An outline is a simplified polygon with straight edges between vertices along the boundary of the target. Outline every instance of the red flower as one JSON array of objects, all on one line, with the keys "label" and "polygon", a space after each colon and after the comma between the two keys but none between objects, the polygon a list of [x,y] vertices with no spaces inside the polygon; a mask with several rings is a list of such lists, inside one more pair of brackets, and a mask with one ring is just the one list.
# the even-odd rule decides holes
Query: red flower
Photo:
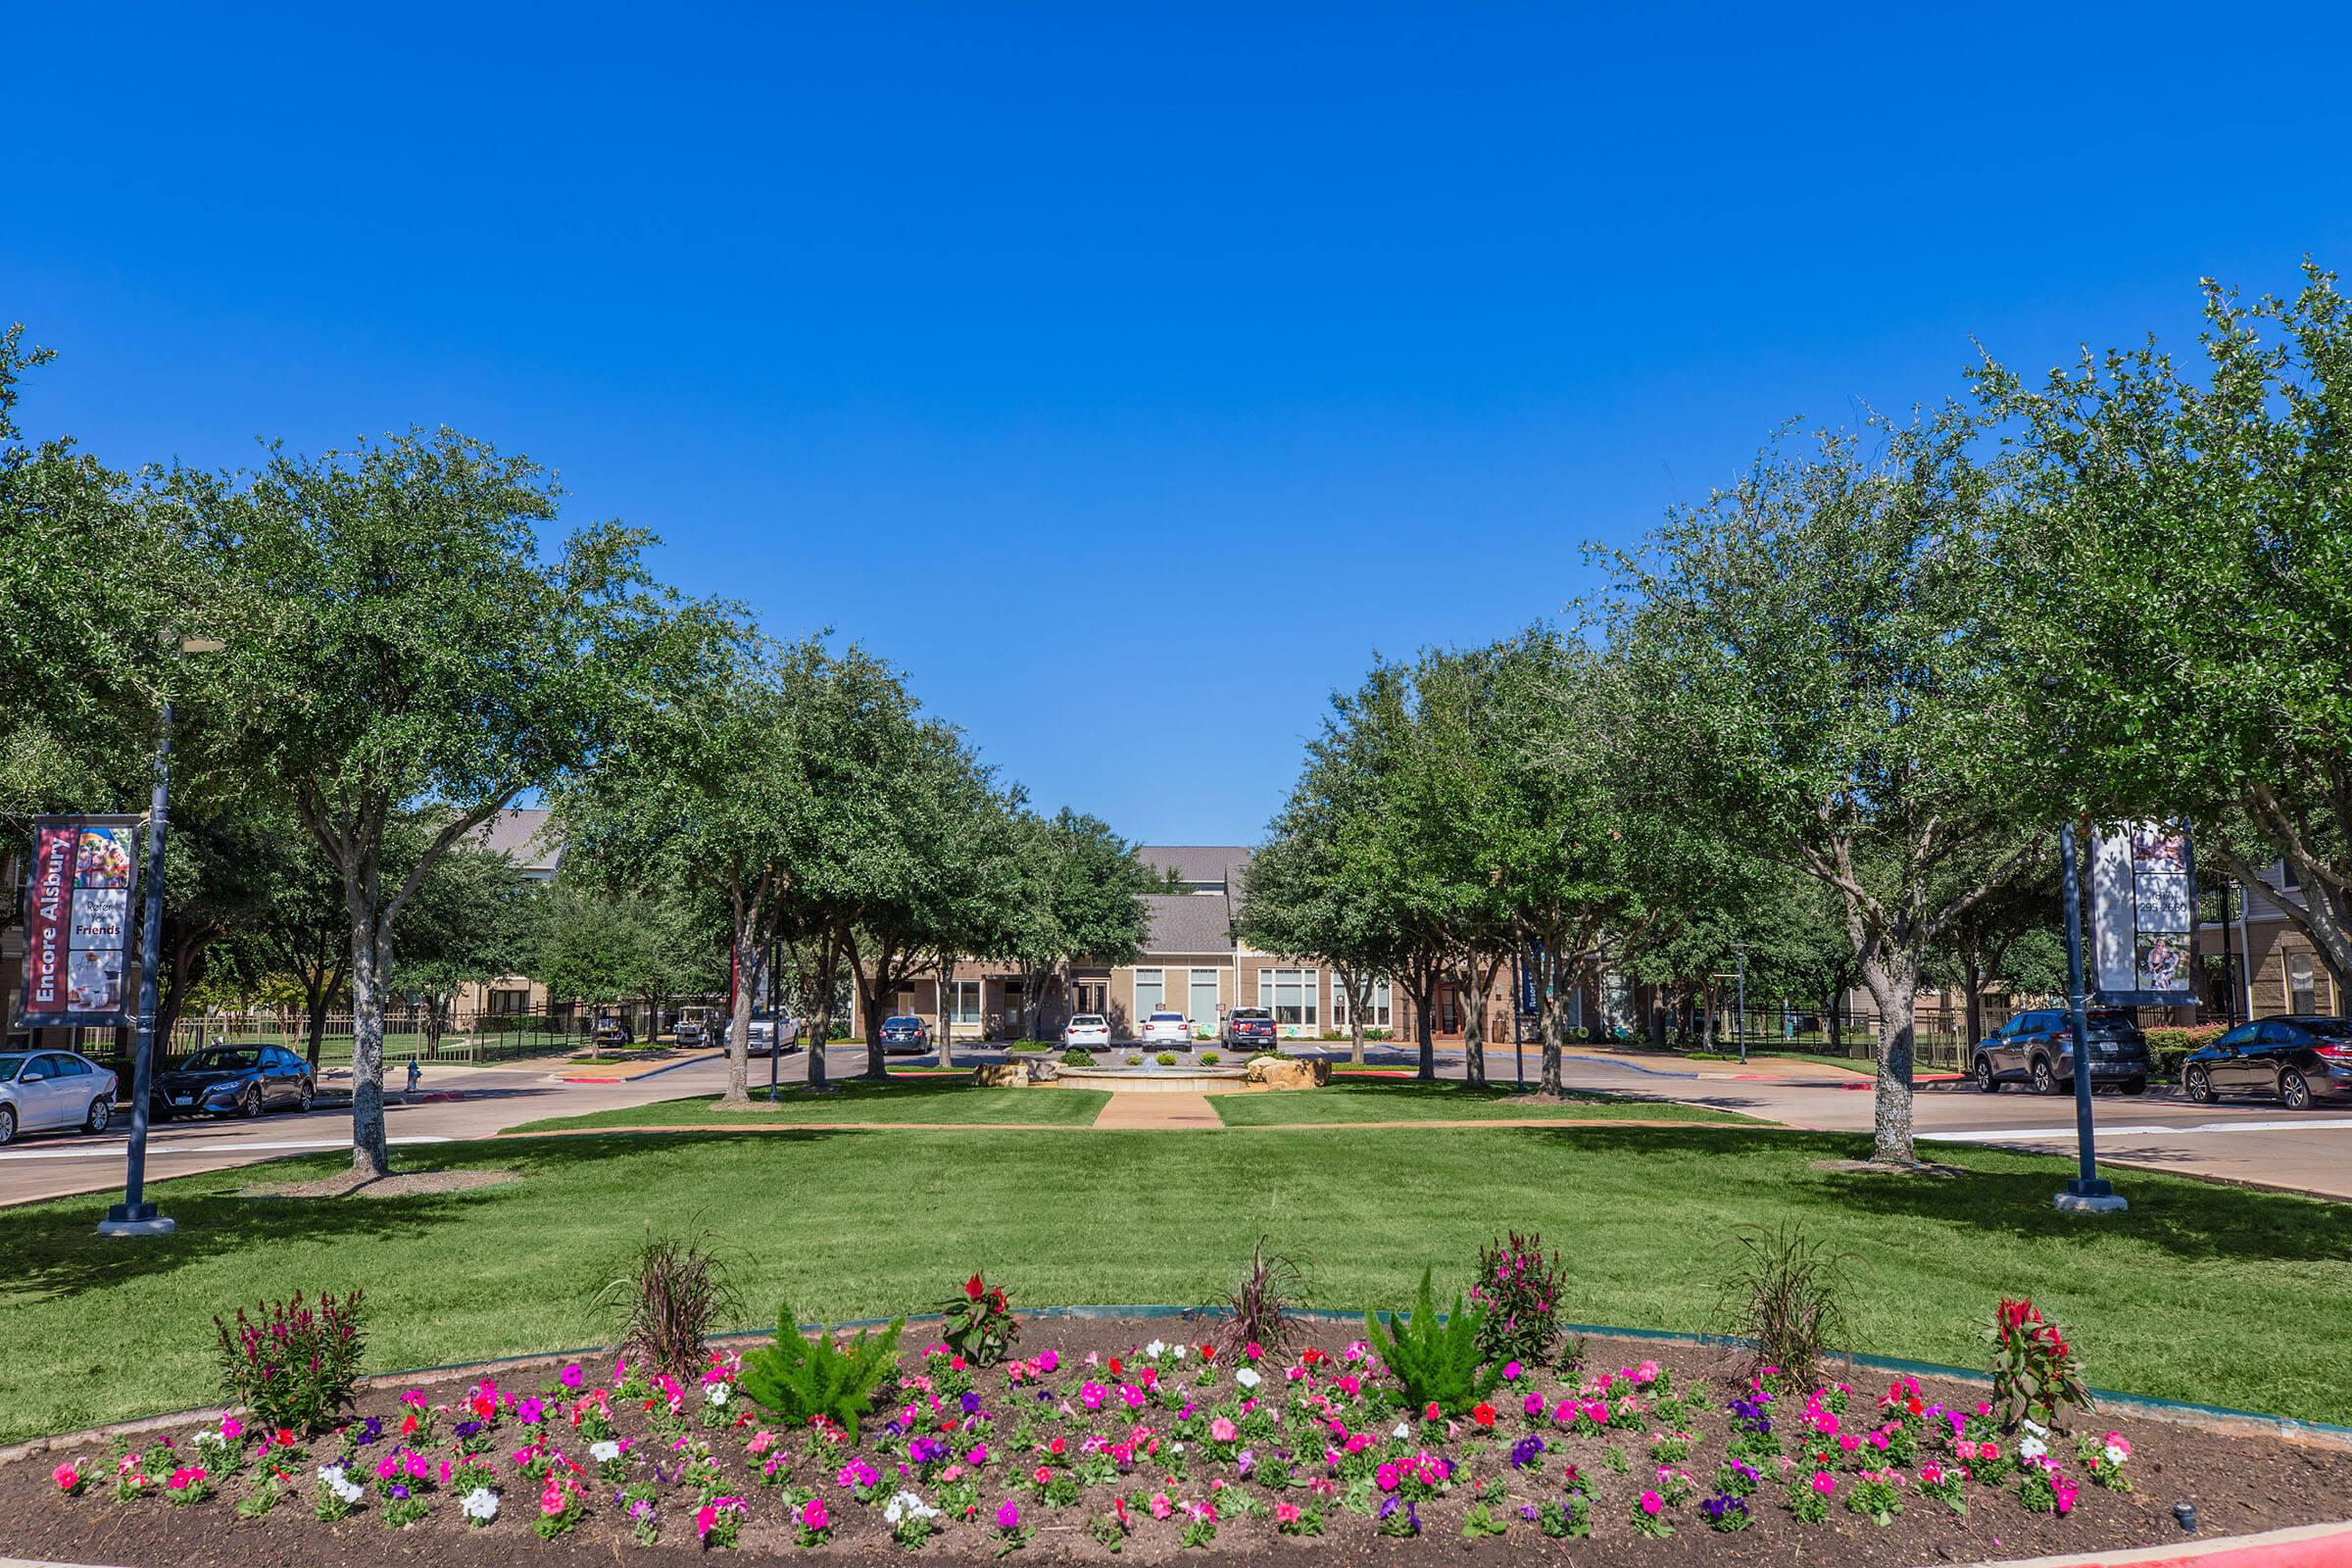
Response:
[{"label": "red flower", "polygon": [[981,1276],[976,1273],[965,1283],[964,1290],[967,1299],[978,1300],[984,1295],[985,1289]]},{"label": "red flower", "polygon": [[1215,1353],[1215,1346],[1208,1344],[1199,1346],[1200,1352],[1204,1360],[1213,1360]]},{"label": "red flower", "polygon": [[1481,1427],[1492,1427],[1495,1419],[1495,1413],[1491,1403],[1481,1402],[1472,1410],[1472,1418]]},{"label": "red flower", "polygon": [[1003,1311],[1006,1309],[1006,1298],[1002,1287],[993,1291],[990,1298],[992,1304],[996,1310]]},{"label": "red flower", "polygon": [[1436,1421],[1442,1419],[1442,1412],[1440,1404],[1433,1400],[1428,1403],[1423,1413],[1425,1420]]},{"label": "red flower", "polygon": [[281,1428],[277,1430],[274,1436],[277,1445],[283,1446],[293,1446],[296,1441],[296,1436],[292,1429]]},{"label": "red flower", "polygon": [[1111,1375],[1116,1376],[1121,1375],[1122,1363],[1119,1357],[1113,1356],[1108,1359],[1107,1366]]},{"label": "red flower", "polygon": [[404,1420],[401,1427],[401,1434],[405,1437],[414,1435],[419,1425],[418,1418],[412,1412]]},{"label": "red flower", "polygon": [[1917,1395],[1905,1399],[1905,1408],[1910,1414],[1917,1415],[1924,1413],[1924,1401]]}]

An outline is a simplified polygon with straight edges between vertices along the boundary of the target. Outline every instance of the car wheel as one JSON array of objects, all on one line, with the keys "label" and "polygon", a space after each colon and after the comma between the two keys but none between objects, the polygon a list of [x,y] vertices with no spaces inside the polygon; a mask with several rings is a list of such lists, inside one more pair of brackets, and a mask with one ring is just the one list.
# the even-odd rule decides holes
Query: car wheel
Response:
[{"label": "car wheel", "polygon": [[263,1108],[263,1098],[259,1085],[249,1086],[239,1102],[238,1115],[247,1118],[259,1117]]},{"label": "car wheel", "polygon": [[1997,1093],[2003,1087],[1988,1056],[1981,1055],[1976,1059],[1974,1070],[1975,1083],[1980,1092],[1987,1094]]},{"label": "car wheel", "polygon": [[2312,1096],[2308,1081],[2300,1070],[2288,1068],[2282,1071],[2278,1081],[2278,1098],[2287,1108],[2297,1110],[2307,1109],[2311,1105]]},{"label": "car wheel", "polygon": [[307,1113],[313,1108],[316,1097],[315,1087],[312,1080],[305,1078],[301,1083],[297,1104],[299,1111]]},{"label": "car wheel", "polygon": [[18,1121],[14,1107],[0,1103],[0,1147],[12,1143],[16,1136]]},{"label": "car wheel", "polygon": [[2059,1093],[2058,1081],[2048,1057],[2037,1057],[2034,1059],[2031,1070],[2033,1091],[2037,1095],[2050,1096]]},{"label": "car wheel", "polygon": [[2183,1085],[2187,1097],[2194,1102],[2209,1104],[2215,1102],[2218,1097],[2214,1094],[2207,1071],[2201,1067],[2192,1066],[2185,1071]]},{"label": "car wheel", "polygon": [[82,1125],[86,1132],[97,1134],[105,1132],[110,1124],[113,1112],[113,1103],[110,1097],[102,1095],[93,1099]]}]

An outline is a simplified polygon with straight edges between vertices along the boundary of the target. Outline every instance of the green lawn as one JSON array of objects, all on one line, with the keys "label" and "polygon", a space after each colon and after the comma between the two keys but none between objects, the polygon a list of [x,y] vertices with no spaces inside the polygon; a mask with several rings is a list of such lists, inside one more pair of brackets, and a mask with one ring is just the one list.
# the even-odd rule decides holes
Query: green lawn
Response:
[{"label": "green lawn", "polygon": [[[805,1319],[919,1310],[976,1268],[1004,1278],[1021,1303],[1200,1302],[1217,1298],[1258,1239],[1307,1262],[1313,1305],[1404,1305],[1426,1264],[1446,1287],[1464,1280],[1478,1242],[1508,1227],[1540,1231],[1572,1271],[1562,1308],[1574,1320],[1691,1330],[1716,1326],[1713,1289],[1735,1225],[1797,1220],[1853,1255],[1856,1348],[1966,1365],[1982,1363],[1979,1328],[2000,1295],[2030,1294],[2072,1328],[2094,1384],[2338,1422],[2352,1420],[2352,1212],[2339,1205],[2139,1172],[2122,1175],[2131,1212],[2097,1219],[2057,1214],[2049,1199],[2069,1169],[2060,1159],[1953,1146],[1936,1152],[1971,1174],[1944,1179],[1823,1173],[1811,1161],[1866,1152],[1865,1139],[1726,1127],[1560,1129],[1355,1129],[1227,1140],[1212,1134],[864,1131],[586,1137],[401,1149],[403,1167],[492,1166],[520,1173],[515,1184],[430,1196],[311,1203],[234,1198],[250,1171],[192,1176],[151,1188],[180,1231],[157,1242],[104,1242],[92,1233],[104,1195],[0,1210],[0,1441],[196,1403],[212,1395],[211,1316],[262,1295],[366,1288],[371,1367],[391,1369],[589,1345],[609,1335],[589,1303],[648,1229],[705,1229],[717,1237],[744,1298],[742,1324],[771,1322],[780,1296]],[[270,1169],[287,1178],[335,1169],[336,1156],[306,1157]]]},{"label": "green lawn", "polygon": [[[694,1097],[526,1123],[516,1131],[542,1131],[591,1127],[672,1126],[683,1128],[841,1123],[883,1124],[926,1122],[982,1125],[1021,1123],[1082,1126],[1092,1122],[1109,1097],[1102,1091],[976,1088],[960,1073],[953,1075],[910,1075],[882,1082],[861,1078],[841,1079],[831,1093],[812,1096],[798,1085],[784,1085],[773,1109],[761,1103],[750,1110],[719,1110],[716,1096]],[[763,1083],[753,1086],[754,1101],[765,1102],[768,1088]]]},{"label": "green lawn", "polygon": [[1752,1118],[1706,1107],[1596,1095],[1572,1094],[1566,1103],[1530,1103],[1511,1086],[1477,1088],[1455,1081],[1427,1082],[1339,1074],[1327,1087],[1312,1091],[1215,1095],[1208,1100],[1226,1126],[1244,1127],[1423,1120],[1542,1118],[1568,1121],[1642,1120],[1745,1123]]}]

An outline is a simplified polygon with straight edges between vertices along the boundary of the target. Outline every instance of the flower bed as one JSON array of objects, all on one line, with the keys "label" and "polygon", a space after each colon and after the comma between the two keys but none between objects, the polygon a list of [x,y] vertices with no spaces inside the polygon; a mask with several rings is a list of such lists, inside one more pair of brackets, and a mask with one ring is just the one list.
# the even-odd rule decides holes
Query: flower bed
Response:
[{"label": "flower bed", "polygon": [[120,1437],[0,1466],[0,1510],[17,1552],[128,1564],[660,1561],[717,1550],[853,1562],[916,1555],[1165,1559],[1528,1551],[1628,1562],[1811,1560],[1896,1564],[2142,1544],[2178,1538],[2171,1505],[2193,1500],[2209,1536],[2352,1515],[2352,1455],[2152,1423],[2002,1436],[1980,1388],[1851,1378],[1814,1389],[1747,1379],[1717,1350],[1597,1343],[1568,1371],[1509,1364],[1491,1395],[1464,1409],[1399,1406],[1397,1382],[1362,1344],[1334,1339],[1277,1357],[1155,1341],[1170,1325],[1073,1320],[1030,1325],[1026,1355],[981,1370],[938,1346],[906,1351],[859,1430],[779,1424],[740,1391],[741,1357],[720,1353],[697,1383],[646,1376],[608,1359],[365,1393],[356,1418],[314,1441],[224,1417],[173,1432]]}]

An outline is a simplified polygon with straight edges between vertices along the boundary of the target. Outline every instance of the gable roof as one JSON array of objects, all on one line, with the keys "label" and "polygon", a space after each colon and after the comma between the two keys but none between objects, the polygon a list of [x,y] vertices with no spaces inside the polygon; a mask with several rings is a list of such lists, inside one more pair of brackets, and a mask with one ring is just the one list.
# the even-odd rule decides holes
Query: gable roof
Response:
[{"label": "gable roof", "polygon": [[1142,896],[1151,925],[1144,944],[1145,954],[1225,954],[1234,951],[1226,899],[1193,894],[1152,894]]},{"label": "gable roof", "polygon": [[1138,846],[1133,852],[1136,858],[1148,864],[1174,873],[1179,880],[1189,883],[1232,883],[1239,880],[1238,873],[1246,868],[1251,858],[1250,849],[1238,846]]},{"label": "gable roof", "polygon": [[485,850],[510,855],[518,870],[552,875],[559,867],[564,854],[561,830],[554,824],[551,811],[542,808],[518,808],[496,814],[485,823],[477,837]]}]

